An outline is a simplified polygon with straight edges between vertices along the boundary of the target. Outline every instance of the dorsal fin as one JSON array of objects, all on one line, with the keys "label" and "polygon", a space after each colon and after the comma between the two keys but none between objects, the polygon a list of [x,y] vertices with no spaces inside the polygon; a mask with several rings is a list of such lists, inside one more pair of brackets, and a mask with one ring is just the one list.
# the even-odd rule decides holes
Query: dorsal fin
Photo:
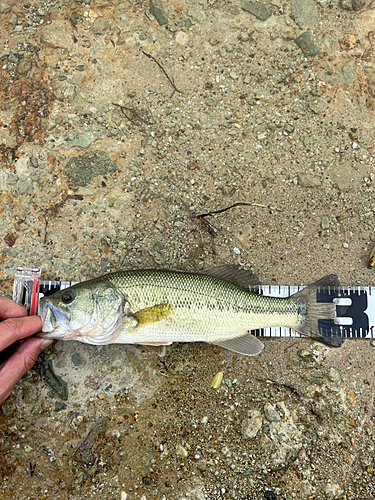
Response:
[{"label": "dorsal fin", "polygon": [[224,265],[216,267],[203,272],[206,274],[214,277],[231,283],[244,290],[249,291],[249,285],[255,285],[260,284],[258,277],[254,273],[239,266],[235,265]]}]

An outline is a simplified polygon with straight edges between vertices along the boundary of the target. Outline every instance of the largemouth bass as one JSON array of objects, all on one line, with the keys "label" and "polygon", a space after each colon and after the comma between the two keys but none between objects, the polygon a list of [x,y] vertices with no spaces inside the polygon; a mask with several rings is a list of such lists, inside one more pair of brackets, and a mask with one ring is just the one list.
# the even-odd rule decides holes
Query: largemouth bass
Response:
[{"label": "largemouth bass", "polygon": [[[73,286],[41,299],[39,309],[43,325],[41,337],[65,340],[76,340],[95,345],[116,343],[159,345],[166,345],[175,342],[194,342],[201,341],[217,345],[245,355],[258,355],[263,349],[263,343],[247,331],[274,326],[284,326],[292,328],[302,334],[323,340],[318,330],[318,319],[335,319],[335,306],[331,303],[317,303],[317,291],[320,286],[337,284],[333,274],[287,298],[276,298],[250,293],[244,285],[244,271],[233,266],[222,266],[204,274],[164,270],[134,270],[114,272]],[[334,339],[328,340],[331,345],[339,345]]]}]

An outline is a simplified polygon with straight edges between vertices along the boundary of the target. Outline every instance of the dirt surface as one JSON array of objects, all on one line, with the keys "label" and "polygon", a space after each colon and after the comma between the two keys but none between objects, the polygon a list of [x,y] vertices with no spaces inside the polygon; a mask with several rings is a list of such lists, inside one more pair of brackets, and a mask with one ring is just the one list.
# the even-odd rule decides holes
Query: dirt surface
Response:
[{"label": "dirt surface", "polygon": [[[255,272],[262,284],[308,284],[327,274],[336,273],[343,285],[375,285],[374,271],[366,267],[374,236],[375,14],[373,2],[362,0],[305,0],[253,2],[214,0],[162,2],[103,1],[0,2],[0,291],[7,296],[18,264],[41,265],[43,278],[85,279],[117,269],[152,267],[201,271],[222,264],[239,264]],[[274,500],[370,499],[375,497],[374,452],[374,347],[369,340],[347,341],[337,350],[303,339],[269,339],[260,357],[248,358],[205,344],[175,344],[167,348],[165,356],[133,346],[89,346],[74,342],[58,342],[19,383],[0,413],[0,499],[201,500],[205,499]],[[196,216],[228,207],[239,202],[248,203],[205,218],[209,226]],[[223,371],[223,380],[218,388],[212,388],[212,378]]]}]

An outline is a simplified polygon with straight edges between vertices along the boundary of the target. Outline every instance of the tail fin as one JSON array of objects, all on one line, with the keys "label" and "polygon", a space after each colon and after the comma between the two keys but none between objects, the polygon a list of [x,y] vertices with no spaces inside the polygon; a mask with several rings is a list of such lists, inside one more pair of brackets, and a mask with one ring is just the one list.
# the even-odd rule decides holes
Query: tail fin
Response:
[{"label": "tail fin", "polygon": [[299,311],[300,323],[295,328],[301,335],[312,337],[333,347],[340,347],[342,344],[342,338],[337,335],[337,331],[332,330],[331,335],[327,335],[326,330],[324,336],[319,332],[318,320],[333,320],[336,316],[336,307],[334,303],[320,302],[317,301],[317,293],[319,288],[331,286],[335,287],[340,286],[337,276],[332,274],[321,279],[315,283],[301,290],[289,298],[298,305]]}]

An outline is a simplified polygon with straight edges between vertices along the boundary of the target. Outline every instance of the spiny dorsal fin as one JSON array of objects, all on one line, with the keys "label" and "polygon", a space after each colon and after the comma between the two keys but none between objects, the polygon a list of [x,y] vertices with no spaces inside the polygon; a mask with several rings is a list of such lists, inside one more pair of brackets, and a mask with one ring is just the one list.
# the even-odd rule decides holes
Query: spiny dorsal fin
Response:
[{"label": "spiny dorsal fin", "polygon": [[244,290],[249,291],[249,285],[255,285],[260,284],[258,277],[250,271],[244,269],[239,266],[235,265],[224,265],[216,267],[203,272],[206,274],[214,277],[231,283]]}]

